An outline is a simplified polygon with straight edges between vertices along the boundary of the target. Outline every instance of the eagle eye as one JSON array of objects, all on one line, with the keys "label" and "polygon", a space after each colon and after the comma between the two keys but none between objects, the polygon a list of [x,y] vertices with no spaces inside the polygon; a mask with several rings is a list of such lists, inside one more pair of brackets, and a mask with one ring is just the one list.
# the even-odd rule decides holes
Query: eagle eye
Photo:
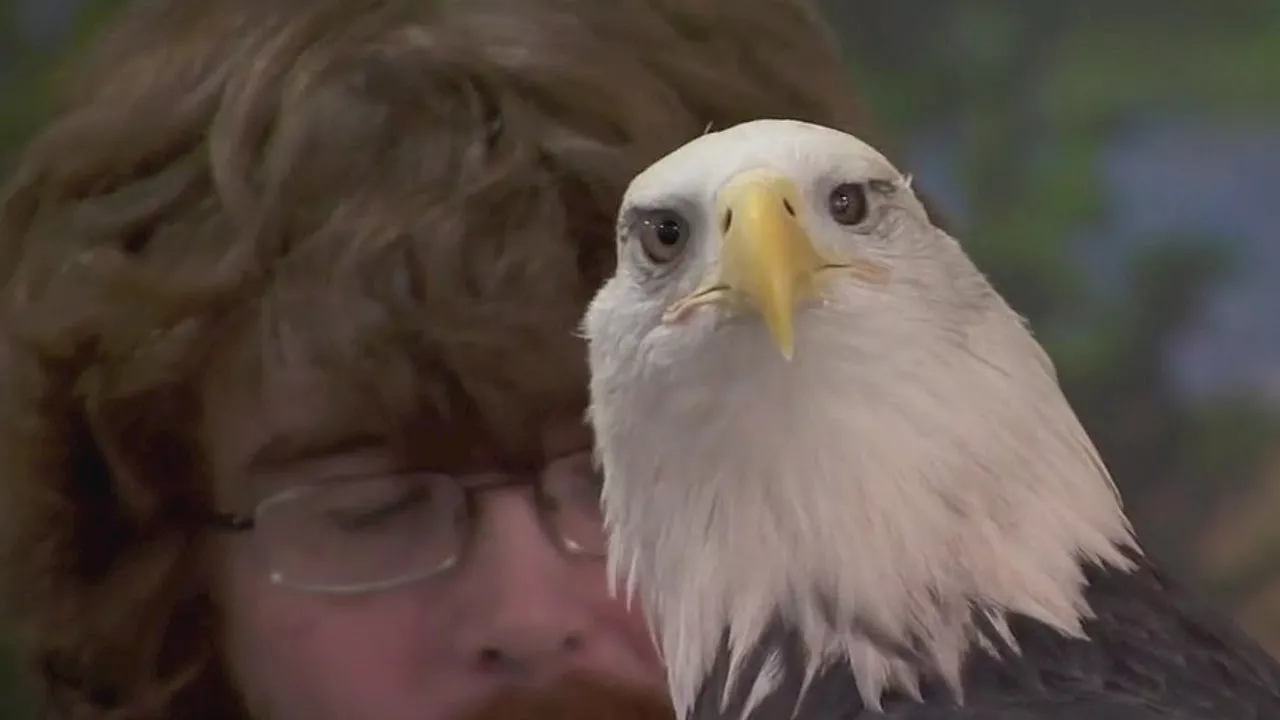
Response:
[{"label": "eagle eye", "polygon": [[828,199],[828,210],[831,216],[838,224],[849,226],[860,224],[868,217],[869,207],[866,188],[862,183],[842,183],[832,190]]},{"label": "eagle eye", "polygon": [[657,210],[646,213],[642,216],[638,225],[638,237],[643,251],[650,261],[659,264],[664,264],[670,262],[680,255],[689,238],[689,224],[680,214],[669,210]]}]

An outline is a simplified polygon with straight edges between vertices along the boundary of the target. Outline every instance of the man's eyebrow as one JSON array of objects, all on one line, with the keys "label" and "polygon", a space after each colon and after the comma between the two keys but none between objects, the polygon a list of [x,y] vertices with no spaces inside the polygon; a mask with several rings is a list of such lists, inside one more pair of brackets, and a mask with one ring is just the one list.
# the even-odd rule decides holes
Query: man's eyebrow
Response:
[{"label": "man's eyebrow", "polygon": [[385,445],[387,439],[371,432],[359,432],[335,427],[331,428],[312,428],[281,431],[271,435],[250,454],[245,464],[245,469],[250,472],[262,472],[279,471],[287,467],[319,459],[362,451]]}]

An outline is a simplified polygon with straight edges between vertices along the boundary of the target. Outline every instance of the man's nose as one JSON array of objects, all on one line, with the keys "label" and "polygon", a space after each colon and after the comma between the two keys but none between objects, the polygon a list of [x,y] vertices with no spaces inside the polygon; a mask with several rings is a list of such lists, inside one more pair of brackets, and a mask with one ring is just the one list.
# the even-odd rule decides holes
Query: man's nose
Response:
[{"label": "man's nose", "polygon": [[592,576],[575,571],[574,564],[584,562],[566,557],[558,548],[541,523],[532,493],[525,488],[489,492],[481,499],[466,573],[475,604],[468,650],[480,671],[529,679],[559,674],[580,655],[588,638],[590,588],[578,587]]}]

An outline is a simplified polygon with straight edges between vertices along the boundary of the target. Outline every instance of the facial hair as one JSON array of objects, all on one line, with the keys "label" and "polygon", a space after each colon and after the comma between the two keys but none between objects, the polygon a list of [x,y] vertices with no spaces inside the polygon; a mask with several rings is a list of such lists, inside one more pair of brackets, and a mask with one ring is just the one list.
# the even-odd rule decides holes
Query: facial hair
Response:
[{"label": "facial hair", "polygon": [[675,720],[674,710],[666,696],[651,689],[643,689],[596,677],[578,675],[567,677],[549,686],[535,687],[511,687],[490,698],[474,712],[466,716],[463,720]]}]

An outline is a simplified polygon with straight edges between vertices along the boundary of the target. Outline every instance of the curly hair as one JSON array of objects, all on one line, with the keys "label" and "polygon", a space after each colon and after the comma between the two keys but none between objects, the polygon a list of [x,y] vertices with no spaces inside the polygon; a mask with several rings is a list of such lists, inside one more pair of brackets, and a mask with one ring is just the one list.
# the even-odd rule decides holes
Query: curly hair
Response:
[{"label": "curly hair", "polygon": [[219,618],[203,553],[212,491],[197,433],[200,380],[213,354],[233,344],[257,358],[270,358],[278,329],[288,325],[336,381],[360,387],[389,427],[408,413],[467,414],[480,430],[518,448],[541,416],[583,403],[586,380],[582,348],[573,331],[587,300],[613,263],[612,216],[627,181],[650,161],[709,128],[765,116],[790,116],[865,133],[837,50],[815,9],[802,0],[172,0],[135,6],[85,57],[58,114],[28,146],[0,201],[0,528],[0,582],[48,718],[231,718],[245,715],[221,663]]}]

